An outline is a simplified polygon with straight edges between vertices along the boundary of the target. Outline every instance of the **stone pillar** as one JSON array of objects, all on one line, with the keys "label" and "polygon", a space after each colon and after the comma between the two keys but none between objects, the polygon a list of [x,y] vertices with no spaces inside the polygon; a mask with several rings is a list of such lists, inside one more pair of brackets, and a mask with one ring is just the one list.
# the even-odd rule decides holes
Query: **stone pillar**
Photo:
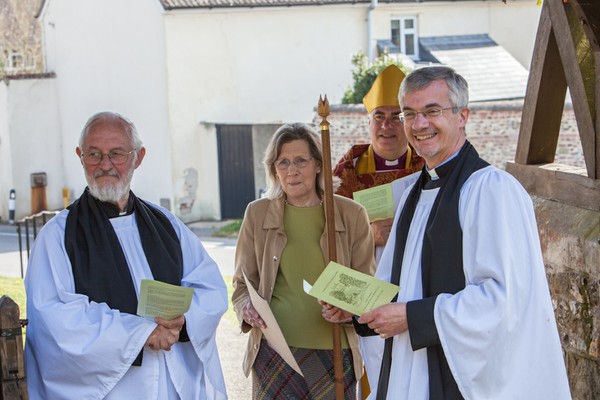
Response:
[{"label": "stone pillar", "polygon": [[534,203],[548,280],[562,343],[572,395],[573,399],[586,400],[597,399],[600,392],[600,212],[580,208],[559,203],[555,201],[534,197]]}]

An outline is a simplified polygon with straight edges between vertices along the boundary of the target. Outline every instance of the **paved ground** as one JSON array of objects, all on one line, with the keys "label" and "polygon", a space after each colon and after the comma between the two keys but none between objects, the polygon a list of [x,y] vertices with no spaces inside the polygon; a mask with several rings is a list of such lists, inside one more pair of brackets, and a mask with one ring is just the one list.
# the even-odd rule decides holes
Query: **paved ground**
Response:
[{"label": "paved ground", "polygon": [[[227,318],[223,318],[218,328],[216,337],[225,380],[230,400],[246,400],[251,398],[251,379],[245,377],[241,367],[246,344],[247,336],[240,334],[237,324]],[[198,235],[207,251],[219,266],[223,275],[229,278],[233,272],[235,244],[235,239],[224,239],[211,237],[212,233],[227,222],[203,222],[189,224],[190,228]],[[18,242],[15,227],[0,223],[0,276],[21,278],[21,268],[19,259]],[[26,257],[24,256],[24,265],[26,265]],[[2,288],[0,288],[0,296],[2,293]]]}]

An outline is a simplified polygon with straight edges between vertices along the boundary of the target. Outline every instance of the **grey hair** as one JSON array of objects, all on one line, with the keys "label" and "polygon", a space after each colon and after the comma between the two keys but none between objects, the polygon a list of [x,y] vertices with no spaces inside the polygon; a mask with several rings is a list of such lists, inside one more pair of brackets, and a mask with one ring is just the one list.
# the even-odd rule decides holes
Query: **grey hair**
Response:
[{"label": "grey hair", "polygon": [[424,88],[434,81],[440,79],[445,81],[449,90],[449,98],[454,114],[461,108],[468,107],[468,84],[466,80],[452,68],[447,66],[429,66],[416,69],[410,72],[402,82],[400,87],[399,96],[399,102],[402,109],[403,107],[403,99],[407,94]]},{"label": "grey hair", "polygon": [[[93,125],[99,122],[119,120],[125,127],[124,132],[127,134],[131,141],[132,148],[139,150],[143,146],[143,142],[133,122],[124,116],[118,113],[109,111],[104,111],[95,114],[88,119],[82,130],[79,140],[79,148],[81,149],[85,140],[89,134]],[[135,154],[137,158],[137,150]]]},{"label": "grey hair", "polygon": [[[265,194],[267,198],[274,199],[283,195],[282,185],[278,179],[275,167],[275,163],[279,156],[282,148],[284,144],[297,140],[302,140],[308,142],[310,155],[314,159],[322,166],[323,164],[321,140],[319,136],[312,127],[303,123],[294,123],[290,124],[285,124],[278,128],[272,137],[265,151],[263,162],[266,172],[268,182]],[[317,189],[322,193],[324,190],[323,168],[316,176]]]}]

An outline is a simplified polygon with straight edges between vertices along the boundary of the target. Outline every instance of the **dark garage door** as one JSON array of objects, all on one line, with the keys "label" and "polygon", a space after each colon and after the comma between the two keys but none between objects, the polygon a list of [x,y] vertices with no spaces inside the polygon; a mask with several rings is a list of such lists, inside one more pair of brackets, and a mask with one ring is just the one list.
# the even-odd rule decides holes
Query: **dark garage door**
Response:
[{"label": "dark garage door", "polygon": [[249,202],[255,199],[255,189],[253,165],[252,140],[252,125],[217,125],[217,136],[219,168],[221,219],[235,219],[242,218],[246,207]]}]

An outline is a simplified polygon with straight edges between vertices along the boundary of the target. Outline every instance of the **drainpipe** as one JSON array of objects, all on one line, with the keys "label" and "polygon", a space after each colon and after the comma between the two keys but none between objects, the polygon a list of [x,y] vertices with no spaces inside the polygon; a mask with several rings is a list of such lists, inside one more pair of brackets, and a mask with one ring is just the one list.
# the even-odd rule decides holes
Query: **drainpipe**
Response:
[{"label": "drainpipe", "polygon": [[373,55],[374,51],[373,50],[372,25],[372,13],[378,5],[378,0],[372,0],[368,8],[367,21],[367,38],[368,42],[367,47],[367,56],[370,62],[373,62],[374,58]]}]

